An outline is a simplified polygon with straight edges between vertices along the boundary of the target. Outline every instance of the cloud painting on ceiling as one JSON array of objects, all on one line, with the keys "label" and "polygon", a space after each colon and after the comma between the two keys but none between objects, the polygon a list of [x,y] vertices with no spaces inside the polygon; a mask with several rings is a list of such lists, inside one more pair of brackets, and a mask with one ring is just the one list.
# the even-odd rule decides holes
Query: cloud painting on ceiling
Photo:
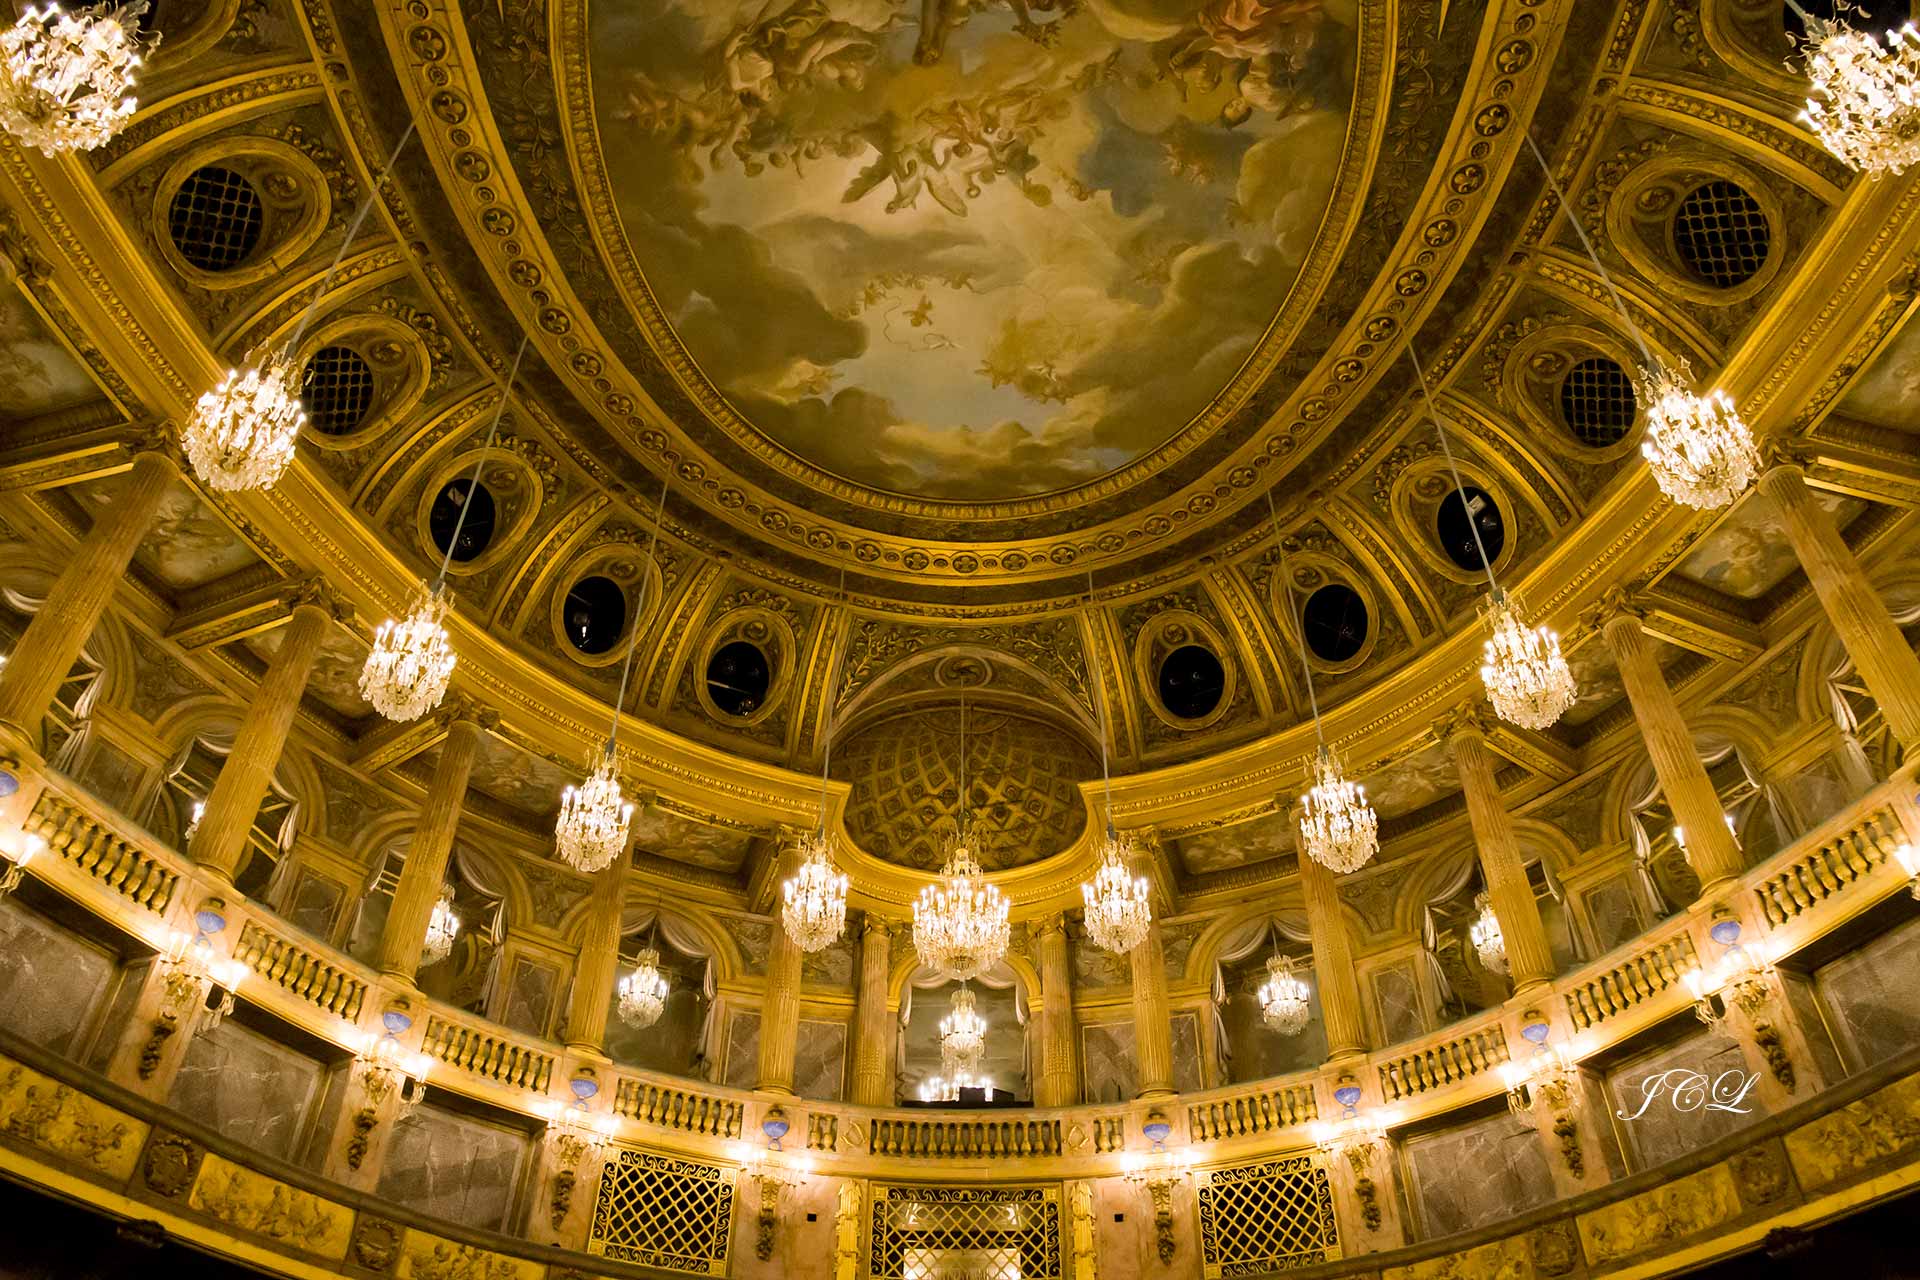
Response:
[{"label": "cloud painting on ceiling", "polygon": [[1151,451],[1207,407],[1254,350],[1289,291],[1324,216],[1346,134],[1357,0],[638,0],[590,6],[593,80],[602,146],[627,238],[659,304],[703,373],[757,429],[812,465],[877,489],[954,500],[1003,499],[1086,483]]}]

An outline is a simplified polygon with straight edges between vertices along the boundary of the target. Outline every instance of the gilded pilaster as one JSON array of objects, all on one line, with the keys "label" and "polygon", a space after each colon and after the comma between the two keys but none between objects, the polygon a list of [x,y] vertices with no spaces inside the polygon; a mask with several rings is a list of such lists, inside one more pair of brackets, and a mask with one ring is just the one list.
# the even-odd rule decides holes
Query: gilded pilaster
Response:
[{"label": "gilded pilaster", "polygon": [[1042,1003],[1041,1016],[1041,1069],[1035,1100],[1039,1106],[1070,1106],[1080,1102],[1079,1072],[1077,1060],[1078,1028],[1073,1006],[1072,976],[1064,915],[1057,913],[1046,918],[1037,928]]},{"label": "gilded pilaster", "polygon": [[415,981],[421,948],[432,912],[444,885],[446,870],[470,776],[484,730],[477,713],[464,709],[455,712],[442,747],[408,850],[380,940],[379,963],[380,971],[407,983]]},{"label": "gilded pilaster", "polygon": [[1298,857],[1301,880],[1312,940],[1315,975],[1330,1062],[1365,1053],[1366,1041],[1357,981],[1352,960],[1352,948],[1333,873],[1302,852]]},{"label": "gilded pilaster", "polygon": [[625,878],[630,858],[624,853],[593,878],[589,904],[568,1009],[566,1040],[570,1049],[583,1055],[602,1056],[608,1013],[617,978],[619,939],[625,896]]},{"label": "gilded pilaster", "polygon": [[[800,947],[788,936],[776,913],[773,919],[759,1037],[757,1089],[791,1094],[794,1072],[803,956]],[[797,870],[796,860],[791,852],[783,856],[782,880]]]},{"label": "gilded pilaster", "polygon": [[1544,984],[1554,977],[1554,965],[1537,904],[1528,880],[1505,802],[1498,788],[1485,730],[1475,707],[1450,724],[1446,741],[1461,782],[1489,896],[1503,936],[1509,971],[1516,995]]},{"label": "gilded pilaster", "polygon": [[1159,923],[1157,919],[1149,929],[1145,939],[1130,952],[1137,1075],[1137,1096],[1144,1098],[1164,1097],[1173,1093],[1171,1029],[1164,956]]},{"label": "gilded pilaster", "polygon": [[889,1009],[889,994],[891,926],[884,918],[868,912],[862,920],[859,953],[859,978],[855,1022],[855,1047],[852,1101],[859,1105],[886,1106],[893,1104],[894,1017]]}]

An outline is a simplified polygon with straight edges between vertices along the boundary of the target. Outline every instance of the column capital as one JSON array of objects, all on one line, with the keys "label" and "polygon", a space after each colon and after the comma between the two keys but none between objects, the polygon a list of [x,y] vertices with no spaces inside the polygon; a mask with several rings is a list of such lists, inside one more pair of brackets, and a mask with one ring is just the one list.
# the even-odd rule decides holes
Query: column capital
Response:
[{"label": "column capital", "polygon": [[436,711],[436,718],[448,731],[458,724],[470,724],[483,731],[490,732],[498,728],[502,720],[500,712],[493,707],[481,704],[465,694],[456,694],[447,699]]},{"label": "column capital", "polygon": [[293,609],[310,608],[319,610],[332,620],[344,624],[350,624],[354,615],[352,608],[319,574],[288,583],[284,598]]},{"label": "column capital", "polygon": [[1456,741],[1466,739],[1486,740],[1491,736],[1494,726],[1485,706],[1479,698],[1475,697],[1444,713],[1435,725],[1441,741],[1449,746]]},{"label": "column capital", "polygon": [[178,423],[170,418],[131,423],[125,442],[128,452],[136,460],[143,456],[154,456],[172,465],[176,472],[182,469],[185,455],[180,444],[180,428]]},{"label": "column capital", "polygon": [[1053,934],[1065,934],[1067,929],[1066,915],[1064,911],[1055,911],[1033,922],[1032,931],[1036,938]]},{"label": "column capital", "polygon": [[870,934],[884,935],[890,943],[902,927],[901,923],[883,915],[870,911],[863,911],[860,916],[860,933],[863,939]]},{"label": "column capital", "polygon": [[1620,627],[1630,625],[1637,630],[1650,611],[1635,588],[1617,585],[1607,590],[1580,615],[1582,624],[1604,635]]},{"label": "column capital", "polygon": [[1767,436],[1760,441],[1763,470],[1758,481],[1763,485],[1777,473],[1797,472],[1803,475],[1814,459],[1804,441],[1784,439],[1778,436]]}]

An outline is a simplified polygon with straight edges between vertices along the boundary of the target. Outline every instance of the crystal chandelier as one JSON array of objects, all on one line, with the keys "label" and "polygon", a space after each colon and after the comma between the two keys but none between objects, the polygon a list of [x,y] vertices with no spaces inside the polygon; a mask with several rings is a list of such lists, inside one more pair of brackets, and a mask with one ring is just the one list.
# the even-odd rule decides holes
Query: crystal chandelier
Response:
[{"label": "crystal chandelier", "polygon": [[556,827],[556,851],[561,858],[576,869],[589,874],[603,870],[618,857],[625,842],[634,806],[624,801],[617,773],[614,745],[610,739],[596,766],[582,784],[565,788]]},{"label": "crystal chandelier", "polygon": [[1718,389],[1704,396],[1694,393],[1680,374],[1658,367],[1642,371],[1640,393],[1647,407],[1647,428],[1641,449],[1662,491],[1675,501],[1702,511],[1727,507],[1754,482],[1762,464],[1754,440],[1731,399]]},{"label": "crystal chandelier", "polygon": [[1487,893],[1483,891],[1476,896],[1475,903],[1479,913],[1469,928],[1470,939],[1482,966],[1492,973],[1504,975],[1508,972],[1508,963],[1502,930]]},{"label": "crystal chandelier", "polygon": [[131,90],[144,55],[159,38],[140,33],[137,21],[147,8],[143,0],[87,14],[68,14],[51,2],[43,9],[28,6],[17,23],[0,36],[0,128],[51,158],[63,152],[93,150],[117,135],[138,107]]},{"label": "crystal chandelier", "polygon": [[283,352],[243,371],[231,370],[220,384],[200,397],[182,432],[182,446],[197,477],[214,490],[230,492],[270,488],[280,479],[293,459],[296,436],[307,420],[297,386],[298,379],[291,356]]},{"label": "crystal chandelier", "polygon": [[1097,946],[1117,954],[1128,953],[1145,940],[1152,923],[1148,879],[1133,875],[1130,868],[1131,842],[1109,829],[1098,869],[1092,881],[1081,885],[1087,931]]},{"label": "crystal chandelier", "polygon": [[1801,117],[1828,150],[1849,167],[1875,177],[1902,174],[1920,158],[1920,34],[1911,23],[1888,33],[1885,48],[1871,35],[1837,21],[1813,17],[1788,0],[1806,27],[1807,74],[1812,91]]},{"label": "crystal chandelier", "polygon": [[1561,650],[1558,635],[1545,626],[1527,628],[1521,620],[1519,601],[1496,589],[1482,610],[1491,634],[1485,646],[1481,676],[1496,714],[1513,724],[1536,731],[1556,723],[1577,699],[1577,685]]},{"label": "crystal chandelier", "polygon": [[801,838],[799,849],[801,862],[794,876],[783,883],[782,923],[790,939],[805,952],[818,952],[839,939],[845,926],[849,880],[845,875],[837,873],[832,857],[832,838],[822,829]]},{"label": "crystal chandelier", "polygon": [[622,1021],[635,1029],[643,1029],[654,1024],[662,1014],[670,987],[668,980],[659,967],[659,954],[653,946],[647,946],[638,953],[634,969],[622,977],[618,985],[618,1014]]},{"label": "crystal chandelier", "polygon": [[951,1074],[957,1068],[970,1072],[978,1069],[984,1050],[984,1043],[987,1026],[985,1019],[977,1013],[974,993],[964,983],[954,994],[949,1013],[943,1017],[939,1025],[943,1068]]},{"label": "crystal chandelier", "polygon": [[921,963],[942,974],[963,981],[977,976],[997,964],[1005,954],[1010,938],[1009,903],[998,888],[986,882],[982,869],[969,850],[964,815],[956,838],[935,884],[923,887],[914,905],[913,942]]},{"label": "crystal chandelier", "polygon": [[445,696],[457,659],[442,621],[451,605],[451,592],[442,586],[419,588],[405,619],[385,621],[376,631],[372,647],[359,679],[360,691],[381,715],[398,722],[411,722],[438,705]]},{"label": "crystal chandelier", "polygon": [[434,965],[447,958],[459,933],[460,923],[454,909],[452,889],[448,887],[443,889],[431,912],[422,948],[420,963],[422,967]]},{"label": "crystal chandelier", "polygon": [[1366,865],[1378,851],[1378,826],[1376,814],[1366,800],[1363,788],[1344,777],[1339,760],[1332,750],[1322,745],[1314,763],[1314,784],[1301,800],[1299,826],[1305,850],[1314,859],[1338,875],[1349,873]]},{"label": "crystal chandelier", "polygon": [[1258,996],[1265,1024],[1280,1035],[1291,1036],[1299,1034],[1309,1021],[1309,991],[1304,981],[1298,977],[1293,960],[1276,954],[1267,961],[1267,981],[1259,988]]}]

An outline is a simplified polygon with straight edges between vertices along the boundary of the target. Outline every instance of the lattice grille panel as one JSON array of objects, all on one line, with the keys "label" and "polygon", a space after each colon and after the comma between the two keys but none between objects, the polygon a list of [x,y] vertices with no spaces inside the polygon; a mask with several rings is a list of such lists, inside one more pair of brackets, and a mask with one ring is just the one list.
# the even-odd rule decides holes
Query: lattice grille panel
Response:
[{"label": "lattice grille panel", "polygon": [[1198,1195],[1204,1275],[1208,1278],[1249,1276],[1276,1270],[1297,1268],[1342,1257],[1327,1172],[1317,1156],[1303,1155],[1201,1174]]},{"label": "lattice grille panel", "polygon": [[1583,445],[1596,448],[1607,447],[1623,439],[1634,423],[1637,412],[1637,397],[1629,376],[1617,362],[1603,357],[1592,357],[1579,362],[1570,369],[1561,385],[1560,396],[1562,412],[1569,429]]},{"label": "lattice grille panel", "polygon": [[965,1188],[878,1185],[874,1186],[869,1277],[873,1280],[1047,1280],[1063,1276],[1060,1189],[1056,1186]]},{"label": "lattice grille panel", "polygon": [[323,347],[314,353],[307,364],[301,397],[312,425],[323,434],[337,435],[352,431],[364,422],[374,404],[376,384],[372,369],[358,351],[336,344]]},{"label": "lattice grille panel", "polygon": [[1705,283],[1721,288],[1731,288],[1750,280],[1765,265],[1770,249],[1771,234],[1768,219],[1756,199],[1737,184],[1717,178],[1693,190],[1680,202],[1672,224],[1675,249],[1682,261]]},{"label": "lattice grille panel", "polygon": [[190,173],[178,188],[169,206],[169,233],[183,259],[208,272],[224,271],[240,265],[257,246],[264,224],[264,211],[259,192],[245,176],[221,166],[205,166]]},{"label": "lattice grille panel", "polygon": [[694,1274],[725,1275],[733,1204],[735,1170],[629,1148],[621,1148],[608,1160],[597,1198],[587,1251],[619,1261]]}]

